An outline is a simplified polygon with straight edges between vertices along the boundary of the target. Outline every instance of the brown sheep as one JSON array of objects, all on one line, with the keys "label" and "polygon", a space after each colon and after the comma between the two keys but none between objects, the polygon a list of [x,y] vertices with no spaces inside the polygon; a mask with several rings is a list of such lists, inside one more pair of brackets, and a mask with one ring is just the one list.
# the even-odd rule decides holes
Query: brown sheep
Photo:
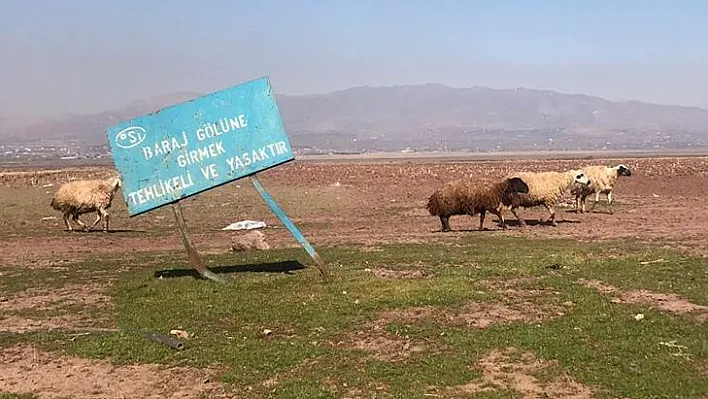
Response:
[{"label": "brown sheep", "polygon": [[430,214],[440,218],[443,232],[450,231],[449,218],[454,215],[472,215],[480,214],[480,230],[483,230],[485,215],[487,211],[496,215],[500,220],[503,229],[507,228],[501,210],[502,204],[508,206],[517,202],[514,198],[520,193],[528,193],[528,186],[521,178],[515,177],[502,180],[493,180],[489,179],[477,180],[466,178],[446,183],[435,191],[428,199],[427,208]]},{"label": "brown sheep", "polygon": [[[107,211],[110,207],[115,193],[122,185],[121,177],[114,177],[106,180],[81,180],[73,181],[63,184],[56,192],[50,204],[52,208],[62,212],[64,222],[68,230],[72,232],[72,228],[69,222],[69,218],[78,224],[88,232],[102,220],[104,220],[103,232],[108,232],[109,215]],[[89,227],[79,220],[79,215],[91,212],[97,212],[97,220]]]}]

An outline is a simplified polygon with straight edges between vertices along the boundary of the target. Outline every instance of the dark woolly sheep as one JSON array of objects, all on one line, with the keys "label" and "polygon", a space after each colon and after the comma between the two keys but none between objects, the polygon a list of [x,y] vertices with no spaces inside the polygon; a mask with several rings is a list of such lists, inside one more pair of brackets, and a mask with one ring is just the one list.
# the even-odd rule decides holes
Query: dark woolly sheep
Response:
[{"label": "dark woolly sheep", "polygon": [[440,218],[443,232],[450,231],[449,218],[454,215],[468,215],[473,216],[479,213],[480,217],[480,230],[483,230],[485,215],[487,211],[496,215],[500,220],[503,229],[507,228],[501,211],[502,205],[509,206],[519,201],[514,198],[521,193],[528,193],[528,185],[520,178],[514,177],[501,180],[483,179],[483,180],[467,178],[446,183],[435,191],[428,199],[427,208],[430,214]]}]

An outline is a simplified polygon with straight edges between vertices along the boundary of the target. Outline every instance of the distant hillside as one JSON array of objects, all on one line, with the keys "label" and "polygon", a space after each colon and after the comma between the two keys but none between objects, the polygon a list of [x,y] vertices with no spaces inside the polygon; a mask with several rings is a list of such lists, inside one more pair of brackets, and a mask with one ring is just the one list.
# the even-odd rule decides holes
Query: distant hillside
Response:
[{"label": "distant hillside", "polygon": [[68,115],[57,118],[50,118],[35,124],[6,128],[0,123],[0,142],[14,142],[31,143],[42,142],[59,144],[73,142],[86,145],[108,144],[105,135],[105,128],[122,120],[130,119],[148,113],[153,112],[170,105],[186,101],[201,95],[200,93],[190,92],[180,92],[133,102],[121,108],[110,111],[87,115]]},{"label": "distant hillside", "polygon": [[[437,83],[411,86],[379,87],[359,87],[326,94],[302,96],[278,96],[278,101],[285,125],[294,146],[344,151],[419,149],[523,150],[532,149],[650,148],[679,148],[708,145],[708,109],[650,104],[638,102],[611,102],[598,97],[529,89],[451,88]],[[92,144],[105,142],[104,128],[118,121],[141,115],[201,95],[197,93],[177,93],[171,95],[130,104],[118,110],[92,115],[74,115],[41,123],[25,129],[3,129],[0,137],[34,141],[41,139],[74,140]]]},{"label": "distant hillside", "polygon": [[354,88],[329,94],[280,98],[281,110],[290,132],[310,136],[307,140],[315,144],[330,135],[352,135],[360,144],[371,145],[436,149],[446,146],[450,149],[468,148],[493,149],[497,147],[509,149],[536,149],[541,147],[594,148],[608,145],[635,148],[662,146],[684,146],[706,142],[705,134],[708,130],[708,110],[696,108],[648,104],[639,102],[611,102],[598,97],[525,89],[496,90],[483,87],[456,89],[437,84],[375,88],[369,87]]}]

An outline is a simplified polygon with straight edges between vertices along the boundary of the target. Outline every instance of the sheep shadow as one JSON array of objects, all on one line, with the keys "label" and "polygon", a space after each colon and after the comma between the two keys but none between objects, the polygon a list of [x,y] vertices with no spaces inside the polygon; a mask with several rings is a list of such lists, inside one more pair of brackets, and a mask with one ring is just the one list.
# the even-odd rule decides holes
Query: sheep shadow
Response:
[{"label": "sheep shadow", "polygon": [[[459,232],[464,233],[486,232],[499,231],[504,231],[501,225],[502,224],[498,224],[494,227],[484,227],[482,231],[475,227],[473,228],[466,228],[452,229],[449,231],[445,232],[440,229],[432,230],[429,232],[434,233],[446,234]],[[509,226],[508,222],[506,226]]]},{"label": "sheep shadow", "polygon": [[[541,221],[537,219],[524,219],[527,226],[551,226],[550,222],[546,221]],[[560,225],[563,224],[578,224],[582,222],[575,220],[556,220],[556,223]],[[519,221],[514,219],[506,220],[507,226],[514,227],[520,227]]]},{"label": "sheep shadow", "polygon": [[[470,228],[452,229],[451,231],[445,232],[439,229],[431,230],[431,233],[442,233],[440,234],[459,232],[477,232],[500,231],[504,231],[499,220],[498,219],[493,221],[497,228],[492,228],[486,227],[482,230],[475,228]],[[524,219],[526,226],[552,226],[549,222],[536,219]],[[519,221],[515,219],[506,219],[505,222],[508,227],[512,227],[521,228]],[[557,225],[566,224],[578,224],[582,222],[576,220],[556,220]]]},{"label": "sheep shadow", "polygon": [[597,210],[599,209],[591,210],[587,210],[583,213],[578,211],[574,209],[568,209],[570,210],[565,210],[566,213],[571,213],[580,215],[585,214],[604,214],[611,215],[610,211],[606,209],[604,210]]},{"label": "sheep shadow", "polygon": [[[207,269],[216,274],[252,273],[281,273],[291,275],[294,271],[306,269],[306,266],[295,260],[287,260],[289,261],[270,262],[266,263],[210,267]],[[192,267],[187,269],[166,269],[155,271],[154,278],[171,278],[186,277],[201,278],[201,275]]]},{"label": "sheep shadow", "polygon": [[64,229],[63,231],[66,233],[76,234],[80,233],[89,234],[102,234],[125,233],[149,233],[145,230],[129,229],[112,229],[105,232],[101,229],[95,229],[88,231],[81,229],[75,229],[71,231]]},{"label": "sheep shadow", "polygon": [[501,225],[499,225],[498,228],[494,228],[484,227],[483,231],[478,229],[479,228],[472,228],[455,230],[452,231],[465,232],[471,233],[476,232],[483,232],[498,231],[502,231]]}]

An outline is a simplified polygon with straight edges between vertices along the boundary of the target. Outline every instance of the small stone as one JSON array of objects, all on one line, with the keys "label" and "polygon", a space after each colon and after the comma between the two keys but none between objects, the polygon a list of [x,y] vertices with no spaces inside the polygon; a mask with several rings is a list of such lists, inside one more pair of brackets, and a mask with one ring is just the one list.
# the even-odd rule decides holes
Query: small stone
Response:
[{"label": "small stone", "polygon": [[179,338],[186,339],[190,338],[191,334],[186,331],[178,329],[172,329],[174,330],[170,330],[169,334],[172,335],[173,335]]}]

